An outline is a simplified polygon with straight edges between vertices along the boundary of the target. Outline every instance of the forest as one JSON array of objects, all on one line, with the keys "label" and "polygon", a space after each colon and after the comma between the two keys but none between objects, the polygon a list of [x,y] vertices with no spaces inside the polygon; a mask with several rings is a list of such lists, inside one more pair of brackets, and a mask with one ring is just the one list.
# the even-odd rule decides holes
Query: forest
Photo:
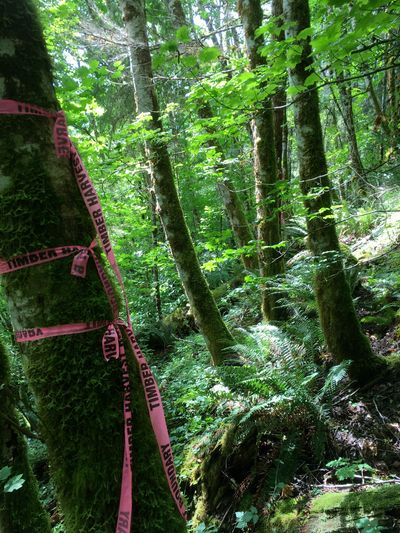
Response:
[{"label": "forest", "polygon": [[400,532],[400,120],[400,2],[396,0],[110,0],[0,0],[0,533],[363,533]]}]

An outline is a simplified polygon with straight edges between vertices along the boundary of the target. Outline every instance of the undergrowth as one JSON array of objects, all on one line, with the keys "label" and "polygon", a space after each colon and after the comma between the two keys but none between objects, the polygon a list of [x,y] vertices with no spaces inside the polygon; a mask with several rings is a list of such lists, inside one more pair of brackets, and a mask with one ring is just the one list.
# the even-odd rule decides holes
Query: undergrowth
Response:
[{"label": "undergrowth", "polygon": [[328,438],[328,423],[332,399],[338,392],[346,375],[346,364],[335,366],[328,370],[316,362],[320,343],[320,331],[314,322],[299,314],[284,330],[275,326],[261,325],[239,332],[240,341],[235,350],[243,357],[244,365],[239,367],[211,367],[204,342],[198,334],[178,342],[171,358],[159,365],[158,370],[174,449],[182,485],[190,500],[195,502],[193,528],[207,518],[224,519],[220,531],[229,530],[234,520],[234,513],[254,505],[264,513],[268,512],[303,462],[317,465],[322,461]]}]

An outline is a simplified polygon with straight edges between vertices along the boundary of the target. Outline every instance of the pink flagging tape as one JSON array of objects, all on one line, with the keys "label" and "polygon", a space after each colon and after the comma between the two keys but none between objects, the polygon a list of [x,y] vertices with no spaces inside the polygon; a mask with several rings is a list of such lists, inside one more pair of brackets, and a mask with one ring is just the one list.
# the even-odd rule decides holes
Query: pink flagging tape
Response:
[{"label": "pink flagging tape", "polygon": [[113,312],[113,322],[105,320],[46,327],[38,327],[15,332],[17,342],[28,342],[56,336],[75,334],[106,328],[102,341],[103,355],[106,361],[119,358],[121,365],[123,392],[124,431],[124,452],[120,500],[116,533],[130,533],[132,516],[132,429],[131,394],[127,359],[121,331],[125,332],[139,367],[141,378],[153,431],[155,435],[171,494],[182,517],[187,520],[186,512],[179,489],[173,460],[172,451],[160,394],[155,378],[136,340],[133,332],[123,280],[114,254],[98,196],[76,149],[69,138],[65,116],[62,111],[50,112],[38,106],[10,100],[0,100],[0,114],[45,116],[54,120],[53,134],[57,157],[71,158],[75,177],[82,197],[92,221],[102,247],[120,286],[124,298],[127,321],[126,325],[119,317],[118,303],[113,287],[104,269],[94,251],[96,240],[88,247],[82,246],[57,247],[28,253],[6,260],[0,259],[0,275],[63,258],[74,254],[71,270],[71,274],[85,279],[89,257],[93,258],[98,274]]},{"label": "pink flagging tape", "polygon": [[103,328],[109,323],[106,321],[93,321],[91,322],[87,322],[45,327],[38,327],[17,331],[15,333],[16,340],[21,343],[39,340],[51,337],[82,333]]},{"label": "pink flagging tape", "polygon": [[78,277],[86,277],[87,264],[89,257],[93,258],[97,270],[113,312],[113,318],[118,318],[118,303],[111,283],[106,273],[94,251],[96,244],[96,240],[94,240],[89,247],[80,246],[70,246],[50,248],[38,251],[28,253],[6,260],[0,259],[0,275],[23,269],[28,267],[35,266],[53,261],[57,259],[62,259],[76,253],[71,268],[71,274]]},{"label": "pink flagging tape", "polygon": [[[132,456],[132,416],[130,412],[130,389],[125,350],[122,339],[121,329],[125,332],[138,364],[142,383],[145,393],[146,402],[152,426],[156,439],[164,470],[172,496],[182,517],[186,519],[186,511],[179,488],[173,460],[173,456],[160,393],[157,383],[145,357],[142,352],[137,342],[132,329],[121,320],[118,319],[112,322],[103,321],[65,325],[61,326],[35,328],[17,332],[16,337],[18,342],[24,342],[38,340],[59,335],[66,335],[76,333],[81,333],[107,327],[102,343],[103,349],[103,355],[106,361],[113,359],[120,359],[122,365],[124,397],[125,443],[124,462],[122,486],[127,482],[125,478],[127,476],[126,469],[127,458]],[[127,508],[125,496],[120,503],[120,511]],[[127,494],[121,487],[121,493]],[[126,509],[123,515],[126,519]],[[130,532],[130,528],[125,531]]]},{"label": "pink flagging tape", "polygon": [[124,324],[119,323],[125,331],[139,366],[141,379],[145,394],[147,405],[152,426],[157,442],[164,470],[172,496],[179,511],[182,517],[186,520],[187,516],[183,500],[180,491],[175,470],[171,445],[163,408],[161,397],[157,383],[151,370],[135,338],[132,328]]},{"label": "pink flagging tape", "polygon": [[71,142],[68,135],[66,120],[64,113],[62,111],[50,112],[38,106],[7,99],[0,100],[0,114],[17,115],[30,115],[41,116],[54,119],[55,121],[53,129],[53,134],[57,157],[70,157],[70,148]]},{"label": "pink flagging tape", "polygon": [[131,325],[130,315],[123,281],[112,247],[99,198],[80,157],[74,145],[71,143],[70,152],[71,150],[71,158],[74,174],[82,197],[92,221],[102,247],[119,283],[124,298],[128,324]]},{"label": "pink flagging tape", "polygon": [[81,250],[86,250],[85,246],[66,246],[64,247],[60,247],[50,248],[43,250],[31,252],[6,260],[0,259],[0,275],[19,270],[32,266],[46,263],[69,256]]}]

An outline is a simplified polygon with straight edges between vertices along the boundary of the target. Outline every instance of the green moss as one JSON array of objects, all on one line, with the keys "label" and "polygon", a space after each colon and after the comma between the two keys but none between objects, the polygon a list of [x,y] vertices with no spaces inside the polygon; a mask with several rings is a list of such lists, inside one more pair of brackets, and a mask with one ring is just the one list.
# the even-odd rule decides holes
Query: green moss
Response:
[{"label": "green moss", "polygon": [[311,513],[332,512],[338,512],[349,511],[360,508],[367,512],[391,508],[400,506],[400,486],[395,485],[383,487],[378,489],[370,489],[356,493],[343,492],[345,493],[327,493],[320,496],[313,500],[310,510]]},{"label": "green moss", "polygon": [[374,328],[375,329],[384,330],[390,326],[393,322],[395,318],[395,313],[394,309],[389,308],[379,314],[371,315],[366,316],[361,319],[361,321],[365,326]]},{"label": "green moss", "polygon": [[288,533],[294,533],[300,531],[300,528],[304,520],[304,515],[302,512],[303,502],[298,498],[290,498],[278,502],[271,517],[263,521],[257,529],[257,533],[279,533],[283,532]]},{"label": "green moss", "polygon": [[7,533],[51,533],[49,518],[40,504],[37,484],[28,461],[25,440],[16,429],[18,423],[9,388],[9,373],[7,355],[0,344],[0,385],[3,385],[0,389],[0,468],[7,466],[12,468],[12,476],[22,474],[25,481],[23,485],[19,490],[9,493],[3,492],[3,483],[0,483],[0,531]]}]

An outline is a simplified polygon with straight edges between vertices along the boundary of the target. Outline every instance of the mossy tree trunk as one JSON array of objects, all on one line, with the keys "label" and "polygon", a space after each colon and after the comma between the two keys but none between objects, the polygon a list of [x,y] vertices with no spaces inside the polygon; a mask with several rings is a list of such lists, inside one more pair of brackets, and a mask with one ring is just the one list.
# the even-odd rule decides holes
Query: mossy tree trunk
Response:
[{"label": "mossy tree trunk", "polygon": [[[355,311],[349,286],[346,280],[331,204],[330,184],[324,150],[317,89],[311,88],[294,99],[295,127],[297,142],[301,190],[306,199],[308,238],[309,247],[316,260],[315,295],[318,307],[320,321],[327,346],[336,362],[347,360],[352,361],[351,370],[352,376],[360,381],[366,381],[376,376],[376,372],[384,368],[384,363],[373,354],[367,337],[362,333]],[[310,26],[310,18],[308,0],[284,0],[285,22],[291,26],[287,30],[287,38],[296,38],[297,34]],[[293,86],[305,86],[305,79],[313,73],[313,63],[309,38],[297,41],[302,47],[302,55],[297,65],[290,70],[290,81]]]},{"label": "mossy tree trunk", "polygon": [[[101,348],[102,330],[82,334],[50,338],[21,345],[25,369],[37,402],[38,412],[43,425],[43,435],[48,447],[50,468],[63,514],[66,533],[114,533],[118,510],[123,454],[123,400],[120,363],[115,360],[105,363]],[[94,230],[76,183],[70,161],[56,157],[52,132],[53,122],[45,117],[0,115],[0,212],[5,215],[0,218],[0,257],[9,258],[24,253],[49,247],[72,245],[89,245],[94,237]],[[90,261],[86,280],[70,276],[71,260],[63,259],[45,265],[24,269],[2,277],[14,330],[44,326],[112,319],[112,313],[94,265]],[[51,69],[36,11],[31,0],[2,0],[0,11],[0,98],[7,98],[41,106],[53,112],[59,109],[52,82]],[[151,428],[139,375],[135,364],[130,363],[132,385],[134,501],[132,530],[147,532],[183,531],[185,527],[169,493],[157,447]]]},{"label": "mossy tree trunk", "polygon": [[8,493],[4,492],[2,483],[0,486],[0,531],[4,533],[51,533],[50,521],[39,500],[38,486],[27,458],[27,449],[25,440],[19,429],[19,423],[17,419],[10,387],[10,375],[8,361],[8,356],[4,348],[0,343],[0,470],[8,465],[12,470],[11,476],[22,474],[25,481],[21,489]]},{"label": "mossy tree trunk", "polygon": [[[286,109],[287,99],[286,95],[287,77],[285,76],[281,81],[278,89],[272,97],[274,124],[274,131],[276,158],[279,178],[281,180],[288,179],[288,170],[287,151],[288,137],[287,116]],[[271,9],[271,16],[276,17],[275,24],[283,29],[279,34],[273,34],[272,38],[277,41],[284,41],[285,35],[282,18],[283,12],[283,7],[282,0],[272,0]]]},{"label": "mossy tree trunk", "polygon": [[147,130],[153,131],[151,137],[146,143],[145,148],[162,224],[174,258],[179,275],[197,323],[205,339],[215,365],[235,357],[231,348],[236,342],[224,323],[201,269],[185,219],[174,180],[174,175],[166,143],[162,138],[162,126],[158,102],[153,81],[151,57],[147,37],[145,8],[142,0],[119,0],[130,43],[130,58],[134,84],[137,114],[148,114]]},{"label": "mossy tree trunk", "polygon": [[[257,238],[259,245],[259,260],[261,277],[272,278],[283,275],[285,270],[284,258],[278,245],[281,241],[280,204],[277,184],[278,180],[278,173],[275,149],[274,120],[272,106],[272,100],[269,98],[259,103],[260,108],[255,110],[251,124],[253,143],[253,150],[257,216]],[[250,68],[253,70],[266,65],[266,60],[261,56],[259,49],[263,42],[263,37],[256,37],[255,32],[262,24],[263,16],[260,0],[239,0],[238,9],[242,20],[250,64]],[[262,312],[265,320],[279,320],[285,318],[286,312],[277,302],[282,296],[275,287],[263,287],[262,294]]]},{"label": "mossy tree trunk", "polygon": [[[400,72],[399,67],[394,67],[386,72],[387,115],[389,119],[389,127],[392,134],[392,147],[397,151],[400,128]],[[396,59],[400,53],[400,32],[398,28],[391,30],[390,35],[393,40],[394,46],[390,48],[390,53],[387,54],[386,61],[387,64],[391,64],[396,63]]]}]

